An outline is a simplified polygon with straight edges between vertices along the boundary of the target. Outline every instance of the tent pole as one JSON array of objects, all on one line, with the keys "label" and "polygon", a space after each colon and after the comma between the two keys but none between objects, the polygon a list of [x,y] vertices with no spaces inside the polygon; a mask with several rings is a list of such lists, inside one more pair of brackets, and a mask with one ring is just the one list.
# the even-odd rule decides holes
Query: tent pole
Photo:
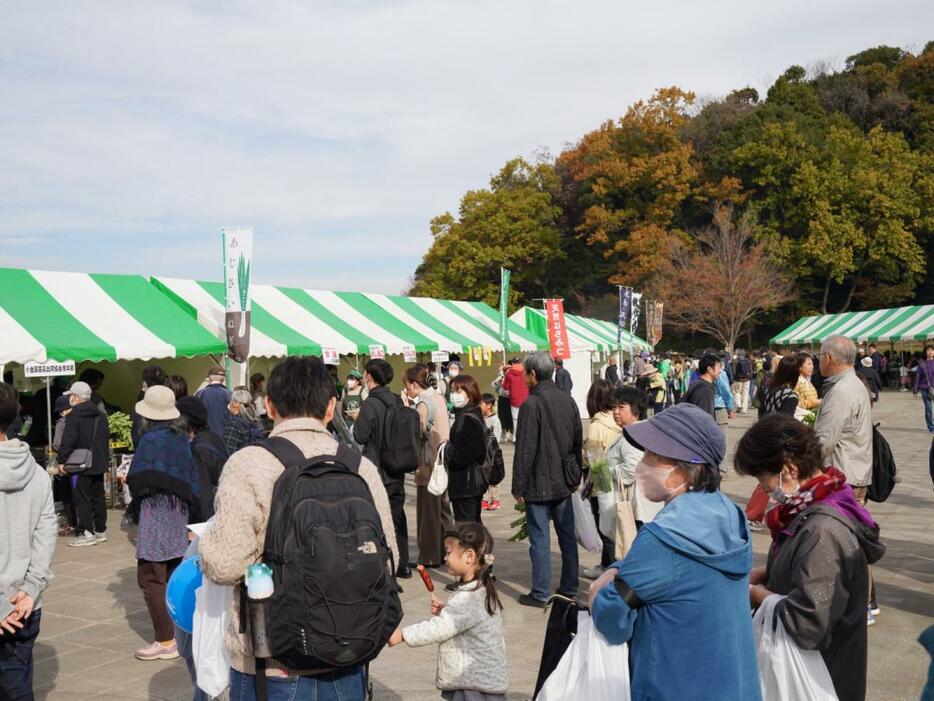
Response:
[{"label": "tent pole", "polygon": [[51,456],[52,446],[53,442],[52,437],[52,425],[51,418],[52,414],[50,382],[50,376],[45,376],[47,408],[47,425],[48,441],[46,455],[47,453],[47,466]]}]

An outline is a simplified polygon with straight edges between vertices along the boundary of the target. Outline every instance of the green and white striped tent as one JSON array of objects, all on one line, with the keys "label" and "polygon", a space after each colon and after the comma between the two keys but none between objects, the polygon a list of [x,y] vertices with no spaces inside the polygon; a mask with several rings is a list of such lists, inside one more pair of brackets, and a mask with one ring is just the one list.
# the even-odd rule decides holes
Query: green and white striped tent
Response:
[{"label": "green and white striped tent", "polygon": [[[487,304],[480,303],[352,292],[319,291],[254,284],[251,288],[251,357],[280,357],[305,354],[320,354],[322,347],[335,349],[340,354],[370,354],[370,346],[382,346],[386,354],[400,354],[410,345],[420,352],[438,350],[461,352],[480,347],[502,350],[499,334],[499,314]],[[219,339],[224,338],[224,292],[222,283],[152,277],[152,283]],[[509,352],[528,352],[549,347],[547,341],[511,322]]]},{"label": "green and white striped tent", "polygon": [[142,276],[72,273],[0,268],[0,364],[55,360],[102,361],[183,357],[224,353],[226,346],[180,310]]},{"label": "green and white striped tent", "polygon": [[[617,341],[617,326],[613,323],[566,313],[565,315],[571,352],[614,351],[620,349],[629,351],[631,338],[633,351],[651,350],[651,346],[643,339],[624,330],[622,337],[622,346]],[[547,321],[544,310],[527,306],[521,308],[509,318],[535,334],[547,338]]]},{"label": "green and white striped tent", "polygon": [[772,338],[771,343],[778,345],[802,345],[815,344],[832,335],[843,335],[857,342],[914,342],[934,339],[934,304],[813,316],[802,318]]}]

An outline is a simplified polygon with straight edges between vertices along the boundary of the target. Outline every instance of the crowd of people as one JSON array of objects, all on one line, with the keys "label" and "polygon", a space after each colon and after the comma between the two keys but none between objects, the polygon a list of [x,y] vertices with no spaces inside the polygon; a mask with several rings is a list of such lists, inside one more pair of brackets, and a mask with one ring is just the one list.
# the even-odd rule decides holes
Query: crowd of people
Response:
[{"label": "crowd of people", "polygon": [[[621,370],[613,360],[588,390],[586,431],[567,371],[546,352],[506,361],[487,392],[455,359],[445,368],[414,363],[397,380],[391,363],[374,358],[339,382],[333,367],[314,357],[289,358],[245,386],[227,389],[224,368],[214,367],[196,394],[155,366],[146,367],[133,417],[134,454],[125,479],[131,497],[121,524],[135,542],[138,583],[152,622],[153,641],[135,652],[141,661],[187,658],[196,685],[190,632],[180,628],[166,605],[166,586],[183,559],[197,553],[205,579],[234,588],[224,643],[230,664],[230,698],[366,698],[368,664],[386,646],[439,644],[437,685],[446,700],[499,701],[509,691],[502,605],[494,573],[494,539],[483,523],[483,511],[499,508],[505,469],[500,442],[514,442],[510,493],[525,517],[529,539],[530,590],[517,596],[520,605],[545,609],[553,595],[578,600],[580,576],[593,581],[585,598],[596,627],[611,644],[629,642],[632,698],[761,698],[750,609],[778,594],[777,616],[798,647],[820,651],[839,698],[863,699],[866,691],[867,627],[879,611],[869,569],[884,553],[877,525],[865,507],[872,471],[872,403],[883,383],[873,347],[861,358],[851,340],[832,335],[816,353],[695,353],[696,357],[640,355]],[[12,697],[31,686],[31,650],[39,631],[41,593],[49,583],[56,531],[52,481],[67,483],[75,547],[96,545],[108,539],[103,477],[108,465],[107,405],[97,398],[103,375],[78,379],[57,397],[56,458],[46,471],[36,465],[27,443],[8,433],[22,417],[21,399],[9,384],[0,384],[0,493],[8,523],[6,564],[0,579],[0,651],[20,662],[0,669],[0,690]],[[720,489],[726,454],[725,423],[758,405],[758,421],[740,439],[734,462],[735,472],[755,478],[769,505],[755,524]],[[453,577],[446,603],[434,596],[427,621],[401,627],[400,591],[415,571],[445,567]],[[276,587],[262,616],[269,631],[257,631],[243,579],[249,568],[261,562],[270,566]],[[574,499],[585,500],[602,542],[600,565],[580,571]],[[621,558],[615,506],[629,500],[638,534]],[[934,347],[916,368],[914,390],[923,392],[929,430]],[[773,542],[765,568],[752,568],[752,524],[768,530]],[[414,549],[406,513],[406,484],[410,473],[416,489]],[[561,552],[560,579],[552,588],[551,529]],[[208,520],[208,530],[192,545],[188,525]],[[343,591],[363,592],[349,605]]]}]

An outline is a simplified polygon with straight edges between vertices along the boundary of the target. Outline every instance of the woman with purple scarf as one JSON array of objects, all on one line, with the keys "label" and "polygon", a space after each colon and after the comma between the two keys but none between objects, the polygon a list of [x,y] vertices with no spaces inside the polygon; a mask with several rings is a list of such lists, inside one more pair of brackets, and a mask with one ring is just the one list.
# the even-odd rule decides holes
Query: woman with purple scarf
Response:
[{"label": "woman with purple scarf", "polygon": [[764,518],[773,536],[767,566],[750,572],[750,602],[756,608],[771,593],[785,596],[775,609],[790,637],[803,649],[820,651],[834,684],[838,698],[859,701],[865,698],[867,661],[867,605],[869,590],[868,565],[878,561],[886,549],[879,541],[879,527],[865,509],[858,504],[844,474],[832,466],[823,467],[820,443],[812,428],[787,415],[772,414],[759,421],[740,439],[735,458],[736,472],[754,477],[775,502]]}]

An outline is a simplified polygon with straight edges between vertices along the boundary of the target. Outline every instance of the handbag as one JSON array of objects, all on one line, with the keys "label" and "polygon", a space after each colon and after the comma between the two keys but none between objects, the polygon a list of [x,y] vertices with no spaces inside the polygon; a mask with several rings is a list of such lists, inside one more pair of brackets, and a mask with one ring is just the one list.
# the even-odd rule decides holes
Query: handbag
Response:
[{"label": "handbag", "polygon": [[63,466],[65,473],[71,475],[78,475],[87,473],[93,466],[93,449],[100,420],[100,415],[94,418],[94,427],[92,433],[91,449],[78,448],[73,450],[67,459]]},{"label": "handbag", "polygon": [[427,487],[428,491],[435,496],[440,496],[446,492],[448,487],[448,474],[444,464],[444,454],[447,443],[442,443],[439,448]]},{"label": "handbag", "polygon": [[623,485],[618,472],[618,493],[620,497],[616,504],[615,545],[615,558],[622,561],[629,552],[638,533],[636,525],[630,490],[635,487]]}]

